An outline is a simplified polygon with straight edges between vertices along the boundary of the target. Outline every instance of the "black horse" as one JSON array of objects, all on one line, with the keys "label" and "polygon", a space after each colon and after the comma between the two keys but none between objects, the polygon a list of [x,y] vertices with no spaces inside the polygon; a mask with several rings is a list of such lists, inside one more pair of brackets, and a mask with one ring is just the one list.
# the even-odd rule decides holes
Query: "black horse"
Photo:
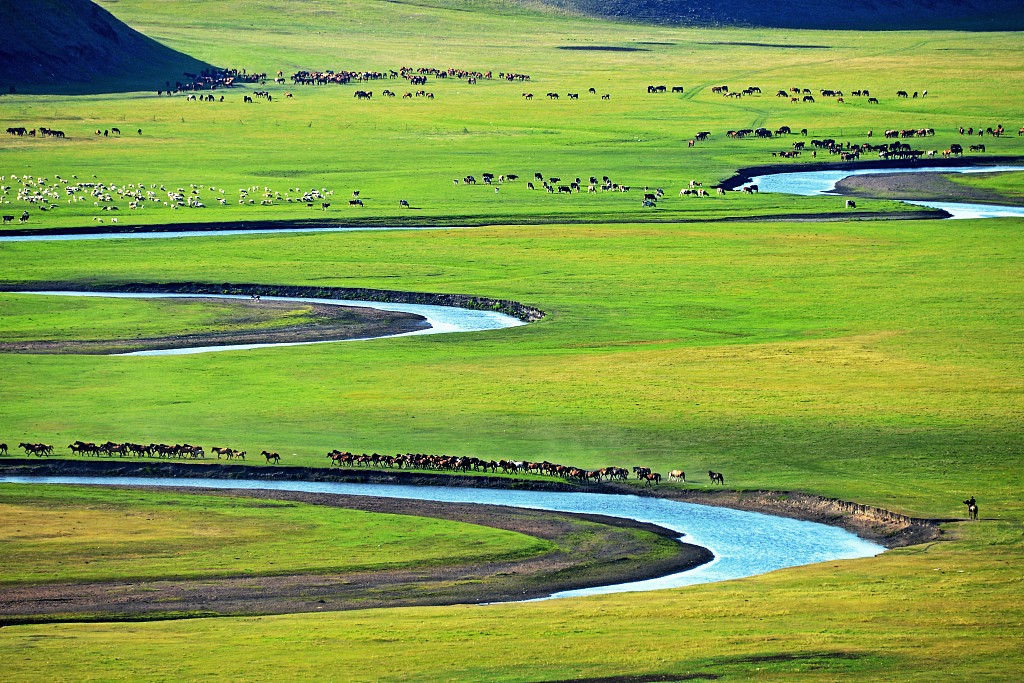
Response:
[{"label": "black horse", "polygon": [[969,499],[964,501],[964,504],[968,506],[969,518],[973,520],[977,520],[978,516],[978,506],[974,497],[973,496]]},{"label": "black horse", "polygon": [[709,476],[712,483],[719,483],[724,485],[724,475],[721,473],[717,473],[709,470]]}]

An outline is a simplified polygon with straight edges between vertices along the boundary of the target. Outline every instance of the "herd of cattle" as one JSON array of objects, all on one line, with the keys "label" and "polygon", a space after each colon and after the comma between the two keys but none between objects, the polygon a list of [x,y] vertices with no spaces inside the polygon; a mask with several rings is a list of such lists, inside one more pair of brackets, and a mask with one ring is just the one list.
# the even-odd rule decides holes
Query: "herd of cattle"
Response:
[{"label": "herd of cattle", "polygon": [[[375,453],[358,455],[333,449],[326,455],[332,466],[426,470],[431,471],[496,473],[500,470],[507,475],[525,474],[546,475],[580,483],[600,483],[604,481],[627,481],[631,472],[625,468],[614,466],[591,470],[544,461],[486,460],[474,457],[442,456],[410,453],[387,456]],[[77,440],[68,446],[73,454],[92,456],[143,457],[186,459],[194,460],[207,458],[204,447],[187,444],[147,444],[107,442],[99,444]],[[633,466],[632,473],[636,479],[645,482],[645,487],[661,483],[663,476],[647,467]],[[54,447],[48,444],[23,442],[18,445],[26,454],[41,457],[54,455]],[[211,447],[210,452],[219,459],[234,460],[245,460],[246,452],[226,447]],[[260,454],[269,463],[280,464],[280,454],[263,450]],[[668,480],[686,482],[685,471],[674,470],[668,473]],[[725,484],[724,475],[709,470],[708,475],[712,483]],[[8,445],[0,442],[0,454],[7,455]]]}]

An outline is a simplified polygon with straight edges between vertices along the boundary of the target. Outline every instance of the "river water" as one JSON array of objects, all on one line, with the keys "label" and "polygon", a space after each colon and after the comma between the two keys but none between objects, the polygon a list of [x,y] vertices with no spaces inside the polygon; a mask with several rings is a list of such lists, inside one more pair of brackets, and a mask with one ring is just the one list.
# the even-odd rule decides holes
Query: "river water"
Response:
[{"label": "river water", "polygon": [[[808,172],[792,172],[764,175],[753,178],[751,182],[758,185],[759,191],[772,192],[809,196],[834,192],[836,183],[849,176],[900,173],[930,172],[969,173],[1017,171],[1024,170],[1021,166],[957,167],[914,167],[909,168],[864,169],[848,170],[832,170]],[[945,210],[955,219],[1006,217],[1024,217],[1024,207],[1019,207],[963,203],[904,200],[906,203]]]},{"label": "river water", "polygon": [[692,570],[651,580],[558,593],[553,598],[636,591],[647,591],[741,578],[788,567],[846,559],[870,557],[884,552],[885,548],[836,527],[762,514],[647,497],[608,494],[332,483],[320,482],[111,477],[14,477],[0,477],[0,483],[79,484],[131,485],[282,490],[413,499],[458,503],[477,503],[612,516],[656,524],[685,535],[684,541],[708,548],[716,555],[713,561]]},{"label": "river water", "polygon": [[[446,306],[309,298],[263,296],[260,300],[311,303],[363,307],[381,310],[412,313],[424,316],[432,327],[392,336],[404,336],[492,330],[519,326],[527,324],[513,317],[493,311],[466,309]],[[330,343],[337,341],[366,341],[357,339],[254,344],[243,344],[140,351],[116,355],[139,356],[183,355],[208,352],[235,350],[247,350],[272,347]],[[17,292],[23,294],[63,296],[124,298],[212,298],[250,300],[250,295],[227,295],[151,293],[80,292],[72,291]]]}]

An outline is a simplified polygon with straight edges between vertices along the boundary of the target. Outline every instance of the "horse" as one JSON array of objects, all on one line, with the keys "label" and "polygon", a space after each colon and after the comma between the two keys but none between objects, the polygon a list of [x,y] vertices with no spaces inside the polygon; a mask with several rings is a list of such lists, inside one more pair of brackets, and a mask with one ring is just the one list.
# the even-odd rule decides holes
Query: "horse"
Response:
[{"label": "horse", "polygon": [[276,463],[274,464],[279,464],[280,458],[279,454],[275,453],[270,453],[264,450],[260,453],[265,456],[268,465],[272,460]]},{"label": "horse", "polygon": [[669,473],[669,481],[681,481],[685,482],[685,472],[681,470],[674,470]]},{"label": "horse", "polygon": [[656,484],[660,484],[661,479],[661,475],[658,473],[649,473],[644,476],[644,478],[646,481],[645,486],[651,486],[652,482]]},{"label": "horse", "polygon": [[724,475],[721,473],[717,473],[710,470],[708,473],[712,483],[719,483],[724,485]]},{"label": "horse", "polygon": [[977,520],[978,516],[978,506],[973,496],[969,499],[964,501],[964,504],[968,506],[969,518],[973,520]]},{"label": "horse", "polygon": [[8,445],[5,443],[0,443],[0,454],[6,456],[8,451]]}]

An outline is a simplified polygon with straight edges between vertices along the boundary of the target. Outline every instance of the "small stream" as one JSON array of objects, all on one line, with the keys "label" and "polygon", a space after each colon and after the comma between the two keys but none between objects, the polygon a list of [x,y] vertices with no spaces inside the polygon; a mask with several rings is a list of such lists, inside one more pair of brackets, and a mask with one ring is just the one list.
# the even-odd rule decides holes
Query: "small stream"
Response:
[{"label": "small stream", "polygon": [[476,503],[589,514],[598,514],[656,524],[680,533],[686,542],[709,548],[716,556],[712,562],[688,571],[650,580],[557,593],[552,598],[654,590],[742,578],[789,567],[837,560],[870,557],[883,553],[886,549],[837,527],[763,514],[648,497],[591,493],[575,493],[488,489],[330,483],[323,482],[115,477],[7,477],[0,477],[0,483],[133,485],[233,489],[264,489],[399,498],[457,503]]}]

